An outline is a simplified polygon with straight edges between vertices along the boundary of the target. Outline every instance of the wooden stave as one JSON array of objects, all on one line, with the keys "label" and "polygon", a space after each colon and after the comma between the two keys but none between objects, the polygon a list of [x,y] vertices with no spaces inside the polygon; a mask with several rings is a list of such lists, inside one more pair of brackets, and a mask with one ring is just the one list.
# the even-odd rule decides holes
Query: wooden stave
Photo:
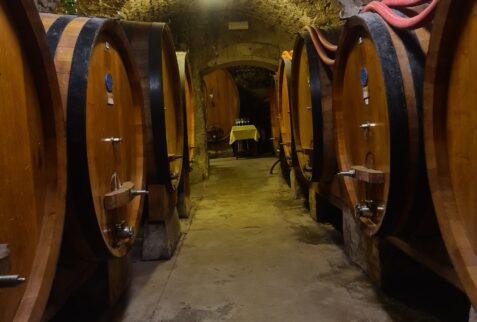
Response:
[{"label": "wooden stave", "polygon": [[[190,163],[193,163],[195,156],[194,150],[196,149],[195,126],[195,94],[193,90],[191,66],[188,52],[176,52],[179,69],[181,90],[181,95],[183,108],[183,112],[185,116],[184,136],[185,140],[184,149],[184,159],[190,161],[186,165],[186,171],[190,171]],[[190,100],[187,100],[186,87],[189,88],[189,96]]]},{"label": "wooden stave", "polygon": [[177,61],[179,68],[180,80],[181,98],[182,108],[184,116],[184,150],[183,154],[185,162],[178,188],[177,205],[178,214],[180,218],[188,218],[190,215],[191,206],[190,197],[190,172],[193,170],[191,166],[194,161],[195,155],[195,108],[194,93],[192,85],[192,78],[191,67],[188,52],[176,52]]},{"label": "wooden stave", "polygon": [[451,161],[448,154],[449,142],[447,123],[449,106],[448,100],[452,69],[459,39],[463,36],[462,29],[470,19],[469,15],[475,10],[471,1],[463,1],[441,0],[438,5],[433,25],[426,65],[424,92],[424,126],[426,161],[427,171],[433,201],[440,230],[450,257],[464,290],[473,306],[477,308],[477,275],[475,269],[477,258],[475,254],[475,243],[469,234],[468,225],[462,217],[465,212],[459,208],[457,200],[458,187],[452,182],[451,167]]},{"label": "wooden stave", "polygon": [[[381,66],[386,66],[387,78],[384,78],[385,82],[387,101],[392,107],[387,109],[392,111],[388,118],[388,123],[391,127],[391,147],[390,176],[389,181],[396,184],[389,184],[388,198],[384,215],[381,222],[372,228],[364,224],[355,216],[363,231],[369,235],[374,235],[378,233],[384,235],[404,233],[410,229],[410,215],[414,210],[419,208],[418,200],[404,200],[399,197],[412,194],[421,188],[425,201],[428,194],[428,189],[425,171],[423,171],[424,158],[422,146],[423,142],[422,125],[422,91],[417,84],[422,84],[423,52],[415,56],[409,54],[406,47],[407,59],[411,60],[413,88],[417,97],[414,103],[416,110],[409,113],[398,110],[400,106],[406,106],[405,81],[401,75],[399,61],[395,47],[387,48],[382,45],[386,43],[393,44],[398,38],[406,36],[413,44],[412,48],[424,51],[420,41],[414,32],[406,31],[400,31],[400,36],[388,27],[378,15],[371,13],[365,13],[351,18],[346,25],[340,40],[340,44],[336,59],[337,63],[334,70],[333,95],[335,134],[338,164],[341,171],[347,171],[351,165],[342,160],[342,154],[345,153],[342,141],[343,131],[340,122],[342,115],[340,114],[341,104],[339,83],[343,67],[343,53],[351,46],[347,35],[351,28],[363,28],[369,36],[375,27],[373,38],[380,41],[373,41],[376,50],[376,43],[380,48],[382,61]],[[351,205],[355,204],[356,200],[350,197],[350,183],[354,179],[344,178],[346,194]],[[413,129],[419,129],[412,134],[418,137],[410,141],[408,137],[409,133],[408,122],[412,113],[418,116],[410,123]],[[400,160],[399,155],[405,155],[411,150],[411,160]],[[405,177],[408,184],[399,184]],[[406,169],[410,169],[411,175],[406,176]],[[425,211],[434,212],[427,205]],[[392,97],[390,89],[397,91]],[[419,221],[413,217],[412,221]],[[408,183],[415,182],[414,186]],[[391,80],[396,75],[400,76]],[[389,58],[386,62],[383,58]]]},{"label": "wooden stave", "polygon": [[[308,183],[317,182],[326,190],[333,180],[337,172],[337,168],[336,157],[334,148],[333,125],[333,119],[331,97],[332,69],[321,62],[308,32],[302,31],[297,37],[294,45],[293,56],[291,94],[291,115],[293,139],[296,151],[298,164],[303,177]],[[308,60],[308,69],[311,85],[310,87],[312,119],[311,117],[313,144],[310,158],[305,157],[303,151],[300,136],[301,125],[298,115],[298,102],[299,98],[298,91],[298,78],[300,58],[303,49],[306,49]],[[312,168],[311,173],[305,170],[306,165],[311,165]]]},{"label": "wooden stave", "polygon": [[[148,41],[147,62],[147,71],[141,72],[143,91],[146,103],[146,117],[147,137],[146,141],[147,169],[147,185],[156,184],[165,185],[169,192],[175,192],[180,184],[181,175],[183,171],[185,155],[169,163],[169,154],[183,153],[185,141],[183,136],[172,146],[167,142],[168,132],[171,128],[166,125],[166,113],[164,108],[156,109],[151,109],[151,106],[164,106],[166,97],[162,90],[163,78],[162,65],[156,62],[163,59],[163,47],[170,59],[174,59],[171,67],[173,71],[171,75],[174,83],[174,93],[167,98],[174,100],[176,108],[174,108],[176,119],[176,127],[177,133],[184,133],[184,115],[181,104],[180,81],[179,68],[177,62],[172,34],[167,24],[163,23],[154,23],[132,22],[125,21],[121,23],[131,44],[133,52],[139,57],[146,56],[134,44],[134,40],[139,40],[143,37],[147,37]],[[150,60],[153,56],[161,59]],[[142,35],[136,34],[142,29]],[[174,171],[175,178],[170,177]],[[151,67],[151,63],[156,64]]]},{"label": "wooden stave", "polygon": [[[181,131],[184,126],[184,117],[180,102],[180,79],[172,34],[167,24],[153,23],[151,26],[151,30],[153,34],[151,34],[152,39],[161,37],[163,41],[169,45],[165,47],[170,51],[166,51],[173,63],[172,67],[174,71],[175,90],[174,97],[176,100],[177,107],[175,111],[176,118],[179,115],[178,119],[176,119],[177,133],[185,132]],[[175,170],[170,169],[158,177],[158,183],[166,185],[170,191],[175,191],[180,181],[183,164],[183,158],[175,160]],[[160,123],[166,124],[166,113],[158,113],[157,118],[165,121],[158,123],[153,122],[154,132],[154,138],[156,142],[159,132],[160,134],[160,140],[164,140],[162,145],[169,152],[170,142],[167,142],[166,138],[167,136],[163,129],[158,127]],[[184,151],[184,136],[182,139],[178,140],[176,148],[177,151]],[[156,55],[162,55],[162,42],[160,47],[155,48]],[[171,162],[168,160],[164,159],[160,164],[168,164],[170,168]],[[173,170],[177,176],[177,179],[171,178],[171,173]],[[153,50],[151,51],[150,56],[154,56]],[[156,150],[155,154],[157,159],[158,150]],[[161,73],[162,71],[162,63],[161,65]],[[152,91],[152,83],[150,87]],[[151,101],[151,105],[155,104]],[[156,117],[152,115],[154,120]],[[157,144],[154,146],[157,148]]]},{"label": "wooden stave", "polygon": [[[284,161],[290,167],[296,163],[294,152],[293,132],[292,128],[291,101],[291,84],[292,62],[287,58],[282,56],[279,62],[277,75],[278,83],[278,107],[280,123],[280,136],[279,141],[280,149],[283,153]],[[287,86],[288,97],[284,98],[283,95],[283,83],[286,82]],[[288,102],[288,112],[283,104],[284,99]],[[283,117],[282,115],[289,115],[288,120],[287,117]]]},{"label": "wooden stave", "polygon": [[[143,130],[144,121],[142,112],[143,100],[140,89],[140,84],[135,64],[132,57],[125,34],[118,24],[113,20],[98,18],[88,18],[73,16],[65,16],[41,13],[41,18],[47,33],[51,54],[56,60],[56,50],[61,49],[63,33],[78,19],[83,19],[84,25],[77,32],[77,37],[71,57],[71,64],[67,82],[60,82],[60,89],[62,94],[67,133],[68,181],[65,229],[64,248],[74,252],[80,257],[94,260],[126,256],[133,244],[140,225],[144,200],[144,196],[139,196],[132,200],[133,206],[132,215],[128,216],[128,224],[133,230],[133,236],[118,247],[113,247],[111,238],[105,236],[105,231],[101,226],[97,209],[104,207],[94,202],[91,189],[90,165],[87,158],[88,150],[86,135],[86,120],[87,99],[89,66],[96,43],[103,34],[107,34],[118,47],[127,72],[135,113],[133,117],[135,132],[136,161],[133,166],[135,173],[134,179],[135,189],[143,190],[144,182],[144,160],[142,153],[144,143]],[[57,65],[57,75],[60,75],[59,65]],[[95,215],[78,215],[87,213]],[[52,18],[54,22],[50,24]]]},{"label": "wooden stave", "polygon": [[[2,5],[8,17],[15,16],[13,27],[17,33],[21,34],[21,40],[20,44],[31,69],[36,88],[42,124],[42,133],[45,140],[45,153],[48,176],[48,181],[43,189],[48,192],[45,196],[43,215],[39,230],[39,237],[36,242],[35,255],[27,274],[16,271],[9,271],[10,259],[0,274],[22,274],[27,280],[23,284],[11,289],[0,289],[1,293],[18,303],[8,311],[3,309],[0,318],[15,321],[40,321],[54,278],[57,260],[59,255],[65,214],[66,190],[66,138],[63,119],[60,92],[53,62],[49,54],[47,39],[42,31],[42,25],[36,8],[32,2],[27,0],[21,0],[13,2],[7,1]],[[12,252],[8,258],[16,258],[16,253]],[[8,245],[9,240],[2,240]],[[26,239],[26,235],[21,238]]]}]

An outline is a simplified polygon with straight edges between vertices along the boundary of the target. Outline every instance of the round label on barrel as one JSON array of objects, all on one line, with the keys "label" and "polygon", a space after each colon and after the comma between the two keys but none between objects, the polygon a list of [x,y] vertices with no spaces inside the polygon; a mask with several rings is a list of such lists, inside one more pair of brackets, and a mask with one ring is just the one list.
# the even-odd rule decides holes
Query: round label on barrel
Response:
[{"label": "round label on barrel", "polygon": [[360,74],[361,85],[364,87],[368,85],[368,72],[366,68],[362,68]]},{"label": "round label on barrel", "polygon": [[113,80],[112,75],[108,73],[105,77],[105,83],[107,91],[110,93],[113,91]]}]

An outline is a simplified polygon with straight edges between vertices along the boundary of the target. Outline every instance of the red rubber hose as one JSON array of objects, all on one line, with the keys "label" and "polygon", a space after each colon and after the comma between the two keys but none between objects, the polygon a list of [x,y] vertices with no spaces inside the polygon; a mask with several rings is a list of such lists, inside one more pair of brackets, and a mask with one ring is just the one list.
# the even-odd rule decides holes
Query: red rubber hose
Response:
[{"label": "red rubber hose", "polygon": [[312,27],[315,31],[322,45],[328,50],[334,52],[336,52],[338,48],[336,45],[329,42],[320,29],[317,28],[313,26]]},{"label": "red rubber hose", "polygon": [[375,12],[381,16],[389,25],[398,29],[416,29],[426,21],[434,11],[436,6],[437,6],[438,0],[432,0],[428,7],[427,7],[421,12],[417,15],[413,17],[409,18],[404,18],[397,15],[386,5],[380,2],[374,1],[370,3],[365,7],[363,11],[367,12],[371,11]]},{"label": "red rubber hose", "polygon": [[325,50],[322,46],[319,39],[317,34],[313,28],[309,26],[306,26],[305,29],[310,35],[311,39],[320,59],[324,64],[332,66],[335,62],[336,61],[330,58],[329,58]]},{"label": "red rubber hose", "polygon": [[430,0],[383,0],[380,2],[390,7],[409,7],[416,6],[424,4],[429,3]]}]

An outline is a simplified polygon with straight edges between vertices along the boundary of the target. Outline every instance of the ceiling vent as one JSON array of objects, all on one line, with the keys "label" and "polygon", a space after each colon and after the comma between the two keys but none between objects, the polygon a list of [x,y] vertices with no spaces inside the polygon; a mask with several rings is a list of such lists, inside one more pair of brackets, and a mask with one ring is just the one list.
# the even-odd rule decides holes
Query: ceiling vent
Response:
[{"label": "ceiling vent", "polygon": [[229,22],[228,25],[228,29],[231,30],[248,30],[249,28],[249,26],[248,21],[235,21],[233,22]]}]

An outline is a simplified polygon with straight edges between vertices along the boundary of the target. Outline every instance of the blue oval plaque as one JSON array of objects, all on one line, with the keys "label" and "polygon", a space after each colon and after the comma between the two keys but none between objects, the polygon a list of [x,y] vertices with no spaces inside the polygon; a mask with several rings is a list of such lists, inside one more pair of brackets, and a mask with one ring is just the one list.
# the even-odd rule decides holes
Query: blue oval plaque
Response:
[{"label": "blue oval plaque", "polygon": [[109,93],[112,93],[113,89],[113,79],[111,74],[109,72],[105,77],[105,84],[106,88]]},{"label": "blue oval plaque", "polygon": [[366,68],[362,68],[360,74],[361,85],[364,87],[368,85],[368,72]]}]

